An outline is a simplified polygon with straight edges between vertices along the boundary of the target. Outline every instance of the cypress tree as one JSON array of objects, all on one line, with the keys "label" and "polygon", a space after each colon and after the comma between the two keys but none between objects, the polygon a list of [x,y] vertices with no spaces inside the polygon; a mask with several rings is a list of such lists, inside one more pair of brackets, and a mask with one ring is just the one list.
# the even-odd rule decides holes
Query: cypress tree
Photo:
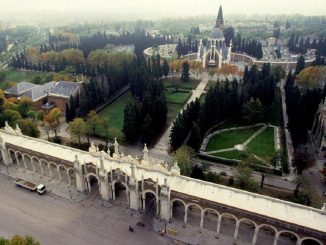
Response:
[{"label": "cypress tree", "polygon": [[162,70],[163,74],[165,77],[168,76],[170,70],[169,65],[166,59],[164,59],[163,66],[162,65]]},{"label": "cypress tree", "polygon": [[189,73],[190,67],[188,62],[184,62],[182,65],[182,69],[181,80],[185,82],[188,82],[190,79],[190,75]]},{"label": "cypress tree", "polygon": [[189,140],[188,141],[188,145],[193,148],[196,152],[198,151],[201,143],[201,139],[200,130],[197,124],[198,123],[193,123]]},{"label": "cypress tree", "polygon": [[297,63],[295,73],[297,76],[305,67],[305,60],[303,56],[301,55],[298,60]]}]

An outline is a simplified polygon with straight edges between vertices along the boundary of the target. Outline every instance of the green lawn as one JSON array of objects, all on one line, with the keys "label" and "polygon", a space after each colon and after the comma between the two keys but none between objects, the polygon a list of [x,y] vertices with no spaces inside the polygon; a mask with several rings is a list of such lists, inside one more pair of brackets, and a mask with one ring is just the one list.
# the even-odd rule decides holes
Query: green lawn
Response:
[{"label": "green lawn", "polygon": [[43,75],[46,73],[34,71],[28,71],[12,70],[8,70],[6,73],[6,80],[9,81],[19,82],[21,81],[33,79],[35,77],[39,75]]},{"label": "green lawn", "polygon": [[262,158],[267,161],[269,161],[275,156],[274,135],[274,129],[270,127],[268,127],[259,135],[252,141],[247,145],[247,148],[249,152],[258,156]]},{"label": "green lawn", "polygon": [[[99,114],[102,117],[106,117],[108,118],[111,131],[113,130],[114,134],[120,134],[115,136],[117,137],[122,137],[122,133],[121,131],[123,127],[124,114],[124,110],[127,104],[131,101],[132,101],[132,96],[130,91],[128,91],[121,96],[111,104],[101,111]],[[100,135],[102,135],[101,133],[102,129],[99,127],[96,132]]]},{"label": "green lawn", "polygon": [[169,79],[163,79],[162,81],[165,88],[172,88],[176,87],[180,89],[184,89],[191,90],[195,89],[198,85],[200,81],[198,80],[191,80],[188,82],[184,82],[179,79],[167,78]]},{"label": "green lawn", "polygon": [[235,150],[231,151],[222,152],[213,154],[212,155],[214,156],[223,158],[228,159],[242,160],[241,159],[242,152]]},{"label": "green lawn", "polygon": [[255,128],[242,129],[238,130],[234,130],[221,133],[211,138],[206,148],[206,151],[211,151],[230,148],[234,147],[237,144],[241,144],[245,142],[251,135],[259,129],[259,127],[253,127]]},{"label": "green lawn", "polygon": [[190,96],[190,93],[185,91],[176,91],[173,89],[168,89],[165,94],[166,94],[166,99],[167,103],[173,103],[182,104],[182,105],[186,103]]},{"label": "green lawn", "polygon": [[10,70],[4,70],[6,75],[5,76],[4,82],[1,82],[0,84],[0,88],[4,89],[8,88],[8,82],[13,82],[17,83],[23,81],[29,81],[37,76],[43,76],[48,73],[32,71]]}]

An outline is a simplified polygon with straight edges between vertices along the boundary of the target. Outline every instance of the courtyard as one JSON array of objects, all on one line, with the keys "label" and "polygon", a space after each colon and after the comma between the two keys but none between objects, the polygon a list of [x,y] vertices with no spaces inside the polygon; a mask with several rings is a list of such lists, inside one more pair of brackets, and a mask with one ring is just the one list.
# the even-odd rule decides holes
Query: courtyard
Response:
[{"label": "courtyard", "polygon": [[257,124],[252,126],[240,127],[236,127],[218,130],[210,134],[204,142],[201,150],[205,149],[205,154],[221,158],[233,160],[243,160],[246,154],[255,157],[255,163],[269,166],[276,154],[276,150],[278,147],[275,136],[278,134],[278,128],[276,127],[264,124]]}]

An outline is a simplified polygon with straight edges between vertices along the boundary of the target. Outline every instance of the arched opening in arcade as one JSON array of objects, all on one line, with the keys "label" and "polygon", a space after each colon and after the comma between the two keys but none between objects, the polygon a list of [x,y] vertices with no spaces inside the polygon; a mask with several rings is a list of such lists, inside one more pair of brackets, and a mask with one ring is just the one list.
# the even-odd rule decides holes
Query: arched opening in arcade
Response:
[{"label": "arched opening in arcade", "polygon": [[276,229],[268,225],[263,225],[259,227],[258,232],[256,243],[256,244],[260,244],[273,245],[274,243],[275,238],[276,234]]},{"label": "arched opening in arcade", "polygon": [[18,167],[18,165],[15,153],[12,149],[9,149],[8,151],[11,164]]},{"label": "arched opening in arcade", "polygon": [[45,176],[49,176],[49,177],[51,176],[49,167],[48,166],[48,162],[46,160],[42,159],[40,161],[41,171],[43,171],[43,175]]},{"label": "arched opening in arcade", "polygon": [[246,219],[242,219],[239,224],[238,236],[238,240],[242,241],[243,242],[251,243],[253,239],[256,226],[254,222],[250,220]]},{"label": "arched opening in arcade", "polygon": [[176,199],[172,201],[171,206],[171,219],[182,222],[184,222],[185,214],[185,210],[186,208],[185,203],[180,200]]},{"label": "arched opening in arcade", "polygon": [[226,213],[224,214],[222,214],[222,216],[220,228],[220,233],[226,236],[230,237],[234,237],[234,235],[236,227],[236,217],[233,215]]},{"label": "arched opening in arcade", "polygon": [[99,194],[99,183],[97,177],[91,174],[88,177],[88,188],[89,192],[91,195],[95,195]]},{"label": "arched opening in arcade", "polygon": [[24,163],[22,154],[20,152],[16,152],[16,161],[18,162],[18,166],[21,168],[25,168],[25,164]]},{"label": "arched opening in arcade", "polygon": [[297,235],[289,231],[282,231],[284,232],[280,232],[277,244],[280,245],[296,245],[298,241],[298,239]]},{"label": "arched opening in arcade", "polygon": [[23,159],[26,165],[26,169],[32,171],[33,171],[33,165],[31,157],[27,154],[24,154],[23,157]]},{"label": "arched opening in arcade", "polygon": [[206,67],[206,68],[211,69],[215,69],[219,67],[219,54],[216,50],[212,52],[210,51],[207,53],[205,61]]},{"label": "arched opening in arcade", "polygon": [[147,191],[142,196],[142,200],[143,218],[142,216],[143,223],[145,223],[148,227],[152,227],[153,218],[156,217],[158,217],[159,213],[158,215],[159,210],[157,208],[157,199],[155,194],[151,192]]},{"label": "arched opening in arcade", "polygon": [[317,240],[313,238],[305,238],[304,240],[303,238],[301,245],[320,245],[324,244],[322,242]]},{"label": "arched opening in arcade", "polygon": [[217,231],[218,219],[218,215],[217,211],[216,211],[212,209],[206,209],[204,212],[203,228],[208,230],[216,232]]},{"label": "arched opening in arcade", "polygon": [[53,178],[51,179],[59,180],[59,175],[58,171],[57,164],[53,162],[49,162],[48,165],[51,177]]},{"label": "arched opening in arcade", "polygon": [[122,206],[128,207],[128,192],[127,187],[125,183],[121,181],[117,181],[113,183],[114,189],[113,187],[114,194],[114,198],[115,202]]},{"label": "arched opening in arcade", "polygon": [[200,227],[201,217],[201,210],[202,210],[200,206],[196,204],[190,204],[189,206],[188,204],[187,215],[187,223],[191,224],[191,225]]},{"label": "arched opening in arcade", "polygon": [[35,172],[39,174],[42,174],[40,163],[39,159],[37,157],[33,156],[32,159],[32,163],[34,167]]},{"label": "arched opening in arcade", "polygon": [[58,168],[59,177],[60,181],[65,183],[69,183],[69,178],[67,168],[63,165],[59,165]]}]

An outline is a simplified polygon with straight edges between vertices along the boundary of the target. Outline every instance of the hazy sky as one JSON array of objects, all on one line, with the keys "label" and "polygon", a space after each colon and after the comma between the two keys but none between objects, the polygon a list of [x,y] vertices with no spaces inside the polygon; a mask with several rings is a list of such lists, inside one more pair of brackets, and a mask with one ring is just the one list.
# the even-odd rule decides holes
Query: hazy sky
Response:
[{"label": "hazy sky", "polygon": [[148,12],[159,15],[167,14],[170,16],[180,16],[207,15],[216,14],[219,5],[222,4],[225,14],[244,13],[252,14],[256,13],[267,14],[281,14],[288,13],[293,14],[297,13],[307,15],[326,15],[326,0],[239,0],[0,0],[0,11],[14,11],[18,10],[22,11],[29,10],[64,10],[93,11],[127,13],[141,14],[141,16]]}]

